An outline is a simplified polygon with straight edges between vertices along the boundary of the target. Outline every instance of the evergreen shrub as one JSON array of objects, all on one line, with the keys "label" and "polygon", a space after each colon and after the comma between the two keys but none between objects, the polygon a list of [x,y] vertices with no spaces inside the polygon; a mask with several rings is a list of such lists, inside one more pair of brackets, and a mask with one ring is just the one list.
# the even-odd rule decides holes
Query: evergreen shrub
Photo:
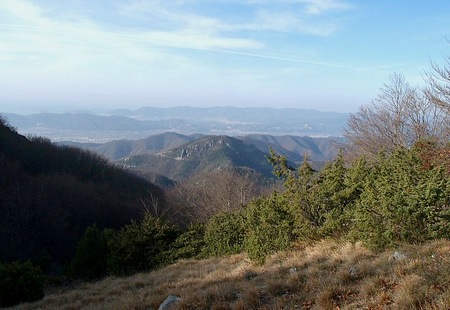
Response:
[{"label": "evergreen shrub", "polygon": [[247,233],[245,237],[245,249],[250,259],[259,264],[263,264],[267,256],[277,251],[287,249],[291,243],[295,239],[294,228],[294,218],[293,214],[289,212],[283,200],[276,193],[268,198],[262,198],[252,201],[248,206],[246,213],[246,221]]},{"label": "evergreen shrub", "polygon": [[108,261],[108,269],[112,274],[123,275],[132,274],[138,272],[143,272],[158,268],[171,262],[170,252],[169,250],[172,243],[176,240],[179,235],[179,230],[162,218],[152,216],[150,213],[146,213],[143,219],[140,223],[133,221],[120,230],[109,242],[110,255]]},{"label": "evergreen shrub", "polygon": [[107,261],[109,254],[108,242],[112,237],[114,233],[112,230],[108,230],[100,231],[95,224],[87,228],[83,237],[78,243],[75,255],[68,267],[66,271],[67,275],[74,278],[81,278],[87,280],[99,279],[107,274]]},{"label": "evergreen shrub", "polygon": [[243,248],[245,232],[245,220],[243,214],[239,212],[224,212],[214,215],[206,226],[205,235],[205,242],[204,255],[209,256],[220,256],[234,254],[241,252]]},{"label": "evergreen shrub", "polygon": [[202,254],[203,249],[205,245],[204,237],[205,233],[205,226],[202,224],[192,224],[188,229],[188,230],[180,234],[178,237],[170,246],[169,254],[171,261],[175,261],[179,259],[199,258]]}]

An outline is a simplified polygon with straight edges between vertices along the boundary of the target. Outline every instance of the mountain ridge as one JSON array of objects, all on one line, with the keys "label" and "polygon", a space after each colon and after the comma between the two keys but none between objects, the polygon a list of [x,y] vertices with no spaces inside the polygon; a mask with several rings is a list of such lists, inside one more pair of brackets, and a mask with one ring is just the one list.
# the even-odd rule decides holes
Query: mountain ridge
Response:
[{"label": "mountain ridge", "polygon": [[222,169],[234,168],[235,169],[251,169],[260,173],[265,177],[271,177],[272,168],[267,161],[265,156],[266,154],[251,144],[234,137],[224,136],[205,136],[205,137],[189,142],[172,149],[152,154],[143,154],[127,157],[121,160],[116,161],[116,164],[133,171],[139,171],[139,173],[146,173],[150,172],[162,175],[178,181],[191,177],[202,172],[210,172]]},{"label": "mountain ridge", "polygon": [[[261,134],[252,134],[234,137],[252,145],[263,152],[267,154],[270,148],[274,149],[278,154],[286,156],[292,161],[297,162],[301,162],[306,154],[311,161],[328,161],[334,158],[343,139],[339,137],[315,137],[286,135],[282,136],[277,136]],[[80,143],[68,141],[63,141],[59,143],[88,149],[108,158],[110,160],[118,160],[135,155],[152,154],[178,147],[182,145],[206,137],[202,134],[185,135],[172,132],[166,132],[140,139],[134,140],[116,140],[104,143]]]},{"label": "mountain ridge", "polygon": [[112,140],[145,138],[147,136],[170,131],[188,135],[198,133],[213,135],[219,135],[223,134],[232,136],[252,134],[293,135],[318,136],[341,136],[348,119],[348,114],[336,112],[325,112],[308,109],[244,108],[233,107],[227,106],[206,108],[184,107],[161,108],[145,107],[133,111],[124,109],[111,111],[103,114],[84,113],[41,113],[26,115],[4,113],[9,122],[23,134],[27,134],[45,136],[54,141],[70,140],[80,142],[107,142]]}]

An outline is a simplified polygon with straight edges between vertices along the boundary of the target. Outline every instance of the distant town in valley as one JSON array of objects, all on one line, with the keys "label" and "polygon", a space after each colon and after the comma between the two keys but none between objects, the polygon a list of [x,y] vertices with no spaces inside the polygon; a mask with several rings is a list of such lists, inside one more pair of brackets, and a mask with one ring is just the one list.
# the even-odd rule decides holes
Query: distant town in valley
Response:
[{"label": "distant town in valley", "polygon": [[190,107],[179,107],[165,108],[145,107],[135,110],[129,110],[123,109],[97,114],[87,112],[65,113],[41,113],[26,115],[3,113],[9,122],[22,134],[44,136],[55,142],[66,141],[100,143],[123,139],[135,140],[166,132],[175,132],[181,134],[229,135],[234,136],[251,134],[286,135],[317,137],[338,137],[342,135],[348,119],[349,113],[325,112],[308,109],[245,108],[232,107],[223,107],[198,108]]}]

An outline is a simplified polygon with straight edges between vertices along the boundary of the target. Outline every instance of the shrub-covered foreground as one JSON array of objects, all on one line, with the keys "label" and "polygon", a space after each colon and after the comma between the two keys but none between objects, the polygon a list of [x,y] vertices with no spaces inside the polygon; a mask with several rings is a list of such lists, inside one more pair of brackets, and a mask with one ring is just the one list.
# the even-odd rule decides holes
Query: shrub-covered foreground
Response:
[{"label": "shrub-covered foreground", "polygon": [[363,157],[346,166],[341,156],[318,172],[314,171],[307,160],[296,170],[288,166],[287,159],[272,152],[269,158],[274,167],[274,173],[284,180],[285,190],[255,199],[239,210],[215,215],[206,225],[191,225],[188,230],[182,231],[162,218],[155,217],[147,213],[140,222],[133,221],[119,230],[100,230],[95,226],[89,227],[79,243],[74,258],[65,270],[69,277],[94,280],[110,275],[122,276],[156,269],[175,262],[179,259],[217,257],[245,252],[252,263],[263,264],[267,257],[279,251],[286,250],[295,242],[312,242],[326,238],[343,241],[360,242],[373,251],[391,248],[404,243],[417,244],[433,240],[450,237],[450,172],[448,158],[449,148],[440,148],[430,143],[420,143],[411,148],[400,148],[389,154],[381,153],[376,160],[367,161]]},{"label": "shrub-covered foreground", "polygon": [[90,280],[99,278],[108,274],[123,275],[152,270],[174,262],[180,258],[220,256],[245,252],[254,263],[262,264],[268,255],[287,249],[295,241],[303,242],[331,238],[356,242],[361,241],[370,249],[384,249],[402,242],[419,243],[435,239],[450,237],[450,178],[447,161],[442,161],[442,155],[449,149],[439,149],[431,143],[417,145],[409,149],[401,148],[390,154],[381,153],[376,161],[367,161],[363,157],[346,166],[341,156],[318,172],[314,171],[307,160],[296,170],[288,166],[287,159],[272,152],[269,159],[274,167],[274,173],[284,180],[285,191],[275,192],[270,196],[257,198],[238,211],[216,214],[205,226],[194,225],[184,232],[160,218],[147,214],[141,222],[133,222],[116,232],[109,230],[101,232],[95,227],[90,227],[81,241],[74,259],[67,270],[69,275]]},{"label": "shrub-covered foreground", "polygon": [[[298,244],[289,251],[282,251],[268,257],[264,265],[255,265],[243,254],[199,260],[182,260],[165,268],[149,273],[142,273],[122,278],[114,278],[110,277],[95,283],[86,283],[72,289],[49,295],[39,302],[22,305],[16,309],[156,309],[169,294],[183,298],[175,309],[439,309],[447,309],[450,304],[450,275],[448,268],[450,261],[450,241],[438,240],[418,245],[400,244],[397,248],[375,253],[359,243],[328,241],[321,241],[305,246]],[[395,250],[401,252],[398,260],[390,259]]]},{"label": "shrub-covered foreground", "polygon": [[400,148],[389,154],[381,152],[376,160],[367,161],[363,156],[347,166],[340,155],[335,161],[329,163],[319,172],[314,171],[307,159],[297,170],[288,166],[287,159],[272,152],[269,158],[274,167],[274,173],[284,180],[285,191],[273,194],[269,197],[262,197],[251,202],[242,210],[226,215],[217,215],[207,226],[206,231],[214,230],[212,237],[207,235],[205,240],[210,254],[221,255],[244,250],[254,262],[263,263],[266,256],[280,250],[287,249],[292,240],[307,241],[329,238],[363,242],[368,247],[374,249],[383,249],[389,246],[394,246],[400,242],[419,243],[439,238],[450,238],[450,166],[448,161],[450,150],[430,143],[419,143],[411,148]]}]

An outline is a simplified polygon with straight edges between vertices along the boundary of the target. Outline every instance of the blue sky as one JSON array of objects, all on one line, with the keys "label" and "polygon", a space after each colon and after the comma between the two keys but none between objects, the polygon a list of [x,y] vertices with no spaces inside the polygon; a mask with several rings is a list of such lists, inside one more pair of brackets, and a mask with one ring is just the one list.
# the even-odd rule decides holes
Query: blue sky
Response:
[{"label": "blue sky", "polygon": [[58,112],[78,110],[104,111],[119,108],[135,109],[144,106],[168,107],[185,105],[201,107],[220,106],[311,108],[326,111],[352,112],[374,99],[390,74],[401,73],[412,86],[423,85],[423,72],[430,68],[430,61],[443,65],[450,54],[450,1],[381,0],[377,1],[347,0],[172,0],[0,0],[0,112]]}]

